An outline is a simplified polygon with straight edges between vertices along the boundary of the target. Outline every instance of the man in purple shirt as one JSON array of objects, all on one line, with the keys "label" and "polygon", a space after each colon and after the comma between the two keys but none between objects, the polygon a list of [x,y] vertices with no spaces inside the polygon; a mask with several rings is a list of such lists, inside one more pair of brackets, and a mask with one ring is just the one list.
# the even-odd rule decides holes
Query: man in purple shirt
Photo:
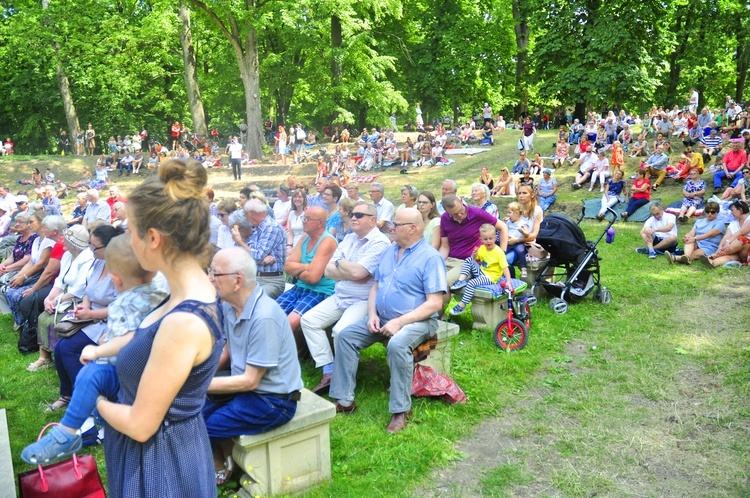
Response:
[{"label": "man in purple shirt", "polygon": [[463,263],[481,243],[479,235],[479,227],[486,223],[493,225],[499,233],[500,247],[504,252],[507,248],[508,234],[507,224],[482,209],[465,205],[456,195],[451,194],[443,197],[442,202],[445,212],[442,216],[440,225],[441,237],[441,243],[439,249],[441,256],[445,259],[448,285],[450,286],[458,279]]}]

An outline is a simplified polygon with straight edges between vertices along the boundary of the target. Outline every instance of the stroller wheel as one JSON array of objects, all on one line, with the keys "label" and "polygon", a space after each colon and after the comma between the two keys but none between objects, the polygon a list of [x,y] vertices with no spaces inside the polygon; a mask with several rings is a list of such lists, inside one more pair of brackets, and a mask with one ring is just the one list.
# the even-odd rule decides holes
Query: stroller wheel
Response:
[{"label": "stroller wheel", "polygon": [[566,301],[560,298],[555,297],[550,300],[549,305],[550,309],[552,309],[555,313],[559,314],[563,314],[567,313],[568,309],[568,305]]},{"label": "stroller wheel", "polygon": [[612,295],[610,291],[607,288],[603,287],[601,289],[596,291],[594,295],[594,300],[603,304],[607,304],[611,303]]},{"label": "stroller wheel", "polygon": [[521,349],[525,346],[528,338],[527,330],[523,323],[517,319],[513,318],[510,323],[506,320],[502,321],[497,327],[495,331],[495,341],[497,346],[507,351],[511,351]]}]

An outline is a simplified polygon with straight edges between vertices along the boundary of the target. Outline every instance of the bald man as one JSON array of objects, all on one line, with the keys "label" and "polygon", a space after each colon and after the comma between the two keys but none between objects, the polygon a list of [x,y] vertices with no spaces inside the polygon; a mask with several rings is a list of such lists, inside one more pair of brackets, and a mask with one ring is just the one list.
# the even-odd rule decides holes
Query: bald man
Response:
[{"label": "bald man", "polygon": [[403,208],[395,215],[393,237],[394,243],[383,252],[374,275],[375,282],[371,289],[368,301],[368,316],[342,330],[336,337],[334,367],[330,388],[330,397],[337,400],[335,404],[338,413],[351,414],[357,410],[354,398],[359,357],[359,351],[377,342],[385,343],[390,374],[389,411],[393,414],[386,431],[390,433],[400,432],[405,426],[411,415],[411,388],[414,366],[412,350],[428,338],[435,335],[438,325],[438,314],[442,308],[442,297],[447,288],[444,261],[438,252],[423,239],[424,225],[421,214],[415,208]]}]

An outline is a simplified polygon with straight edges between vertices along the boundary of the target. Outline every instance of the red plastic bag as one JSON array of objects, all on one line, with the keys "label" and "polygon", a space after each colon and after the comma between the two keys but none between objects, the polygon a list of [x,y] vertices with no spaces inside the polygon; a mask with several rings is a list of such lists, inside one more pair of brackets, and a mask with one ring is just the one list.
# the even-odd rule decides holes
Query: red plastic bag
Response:
[{"label": "red plastic bag", "polygon": [[439,372],[428,366],[417,364],[414,370],[411,393],[413,396],[424,397],[439,397],[444,401],[450,404],[459,403],[465,403],[467,399],[465,394],[452,378],[444,374]]}]

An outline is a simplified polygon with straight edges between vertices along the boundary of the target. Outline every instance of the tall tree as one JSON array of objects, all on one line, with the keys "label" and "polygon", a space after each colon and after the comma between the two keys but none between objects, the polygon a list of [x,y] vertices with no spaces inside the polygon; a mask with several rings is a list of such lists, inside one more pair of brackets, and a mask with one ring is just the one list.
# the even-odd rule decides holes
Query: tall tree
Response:
[{"label": "tall tree", "polygon": [[248,137],[245,147],[250,158],[257,159],[262,158],[263,128],[259,72],[258,33],[256,23],[263,18],[264,10],[268,5],[270,0],[249,0],[242,4],[226,1],[215,2],[210,6],[200,0],[188,0],[192,5],[205,13],[231,44],[236,58],[245,92],[245,102],[248,130]]},{"label": "tall tree", "polygon": [[193,130],[199,136],[204,137],[208,137],[208,129],[206,123],[205,114],[199,86],[197,78],[196,63],[192,34],[192,30],[190,18],[190,9],[183,0],[180,0],[178,9],[180,21],[180,39],[182,51],[182,57],[184,68],[184,78],[188,103],[193,121]]},{"label": "tall tree", "polygon": [[[72,144],[74,144],[79,126],[78,116],[68,78],[59,56],[60,48],[59,42],[53,38],[52,43],[54,57],[55,73],[58,86],[60,92],[68,128],[69,138]],[[52,19],[46,15],[43,22],[46,29],[51,29],[54,33]],[[47,11],[51,0],[41,0],[43,10]]]}]

